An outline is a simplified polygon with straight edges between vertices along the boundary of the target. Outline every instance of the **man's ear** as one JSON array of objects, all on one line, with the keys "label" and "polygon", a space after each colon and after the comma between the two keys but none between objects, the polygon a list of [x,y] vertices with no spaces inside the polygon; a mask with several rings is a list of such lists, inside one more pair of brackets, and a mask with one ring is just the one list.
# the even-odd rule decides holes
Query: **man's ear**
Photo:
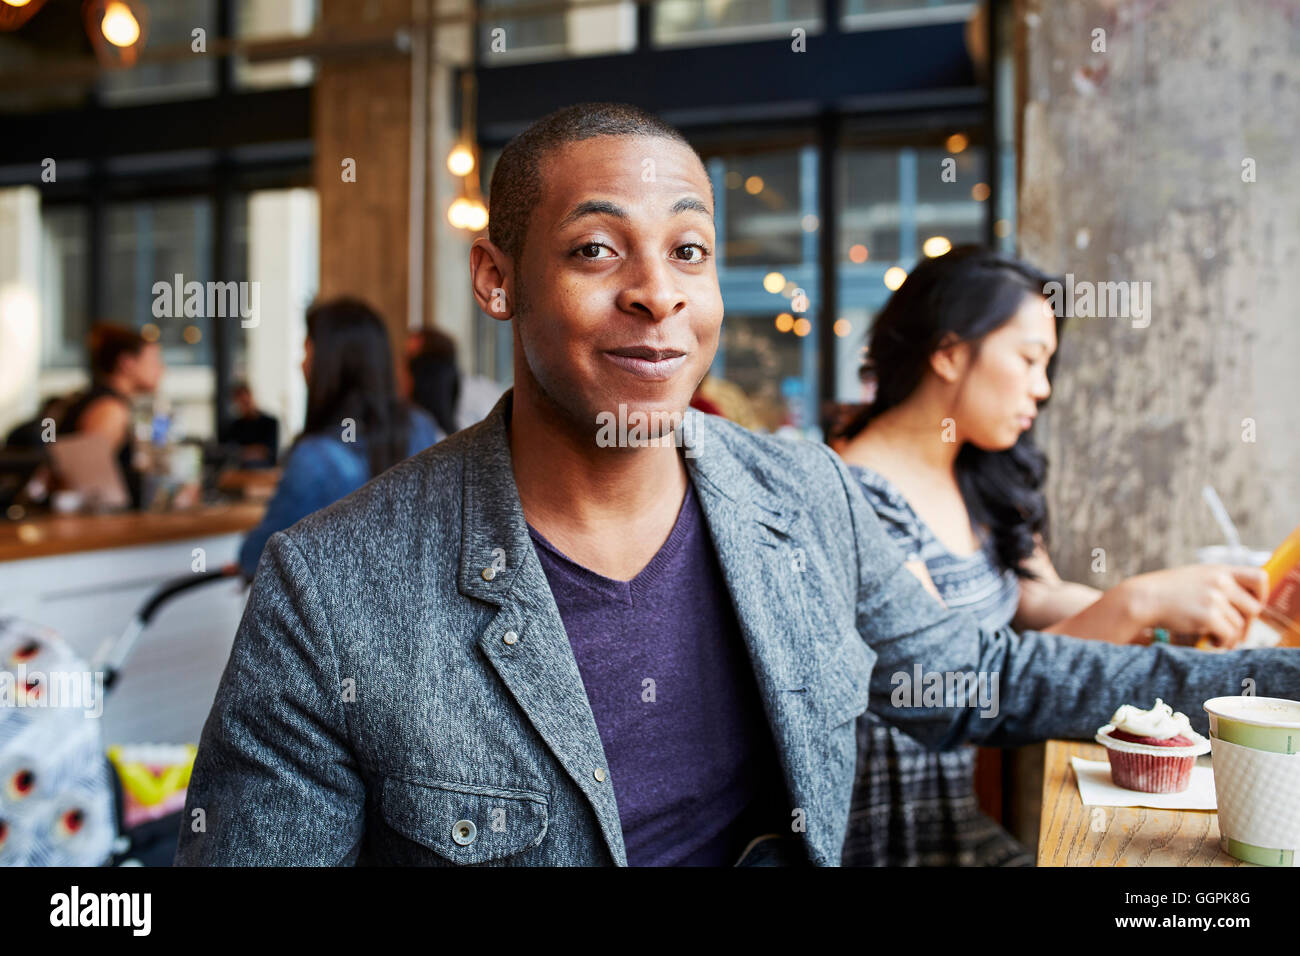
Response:
[{"label": "man's ear", "polygon": [[484,313],[492,318],[507,321],[513,317],[515,304],[513,294],[513,262],[509,256],[485,237],[477,237],[472,244],[470,252],[470,270],[473,293],[477,303]]},{"label": "man's ear", "polygon": [[970,343],[961,341],[955,333],[949,332],[944,335],[935,351],[930,356],[930,367],[940,379],[950,384],[959,381],[965,373],[970,359]]}]

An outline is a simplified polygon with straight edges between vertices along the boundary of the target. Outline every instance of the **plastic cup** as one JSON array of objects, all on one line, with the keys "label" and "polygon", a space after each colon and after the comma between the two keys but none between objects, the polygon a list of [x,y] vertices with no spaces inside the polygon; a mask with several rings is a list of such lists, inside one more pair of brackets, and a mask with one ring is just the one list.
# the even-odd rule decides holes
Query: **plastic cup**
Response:
[{"label": "plastic cup", "polygon": [[[1253,549],[1243,546],[1235,548],[1228,545],[1215,545],[1196,549],[1196,561],[1202,564],[1219,564],[1262,567],[1271,557],[1271,552]],[[1245,637],[1239,647],[1243,649],[1277,646],[1281,640],[1279,632],[1257,617],[1252,620]]]},{"label": "plastic cup", "polygon": [[1202,705],[1209,716],[1212,760],[1222,850],[1243,861],[1270,866],[1300,866],[1300,701],[1256,696],[1229,696],[1210,699]]}]

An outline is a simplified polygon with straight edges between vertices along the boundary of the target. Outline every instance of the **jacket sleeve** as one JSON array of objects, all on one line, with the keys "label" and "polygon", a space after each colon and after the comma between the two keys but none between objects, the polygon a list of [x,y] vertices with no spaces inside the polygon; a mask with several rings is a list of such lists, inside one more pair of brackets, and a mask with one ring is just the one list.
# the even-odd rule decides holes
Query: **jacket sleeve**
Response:
[{"label": "jacket sleeve", "polygon": [[343,687],[323,607],[307,562],[288,536],[279,532],[270,538],[201,738],[188,789],[175,865],[350,865],[356,861],[364,831],[365,787],[349,745]]},{"label": "jacket sleeve", "polygon": [[1185,647],[1120,645],[1045,633],[982,630],[967,613],[943,608],[908,570],[842,462],[830,452],[847,499],[857,565],[857,628],[877,656],[871,678],[871,713],[937,750],[968,741],[993,746],[1016,746],[1049,738],[1090,739],[1122,703],[1150,707],[1157,697],[1186,715],[1198,733],[1208,733],[1208,719],[1201,704],[1212,697],[1242,694],[1248,678],[1256,695],[1294,698],[1300,695],[1300,649],[1280,648],[1211,653]]}]

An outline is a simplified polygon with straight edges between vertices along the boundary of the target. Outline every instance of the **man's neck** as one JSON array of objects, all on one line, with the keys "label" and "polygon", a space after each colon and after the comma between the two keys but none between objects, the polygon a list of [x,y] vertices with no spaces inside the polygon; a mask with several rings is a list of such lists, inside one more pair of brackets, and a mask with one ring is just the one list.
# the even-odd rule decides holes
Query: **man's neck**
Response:
[{"label": "man's neck", "polygon": [[674,526],[684,498],[688,479],[685,465],[673,442],[642,448],[601,448],[595,442],[595,422],[588,430],[568,421],[560,412],[551,410],[542,396],[517,386],[513,394],[509,436],[514,476],[527,523],[570,558],[596,572],[618,580],[631,580],[657,553]]}]

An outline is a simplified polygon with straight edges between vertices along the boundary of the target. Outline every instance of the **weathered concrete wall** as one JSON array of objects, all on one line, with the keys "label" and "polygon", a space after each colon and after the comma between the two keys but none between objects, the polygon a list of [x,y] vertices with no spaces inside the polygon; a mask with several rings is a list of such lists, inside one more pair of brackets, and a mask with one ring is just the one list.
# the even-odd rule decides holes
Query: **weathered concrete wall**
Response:
[{"label": "weathered concrete wall", "polygon": [[[1073,318],[1063,334],[1054,397],[1041,421],[1040,440],[1049,454],[1054,560],[1065,577],[1105,588],[1134,573],[1192,560],[1194,548],[1222,540],[1200,493],[1203,483],[1215,484],[1248,543],[1270,550],[1300,521],[1300,130],[1300,3],[1293,0],[1017,0],[1015,9],[1024,64],[1019,235],[1022,255],[1046,268],[1072,273],[1077,281],[1150,283],[1151,303],[1146,317]],[[1105,572],[1094,570],[1094,549],[1105,549]],[[1093,52],[1097,28],[1105,31],[1105,52]]]}]

